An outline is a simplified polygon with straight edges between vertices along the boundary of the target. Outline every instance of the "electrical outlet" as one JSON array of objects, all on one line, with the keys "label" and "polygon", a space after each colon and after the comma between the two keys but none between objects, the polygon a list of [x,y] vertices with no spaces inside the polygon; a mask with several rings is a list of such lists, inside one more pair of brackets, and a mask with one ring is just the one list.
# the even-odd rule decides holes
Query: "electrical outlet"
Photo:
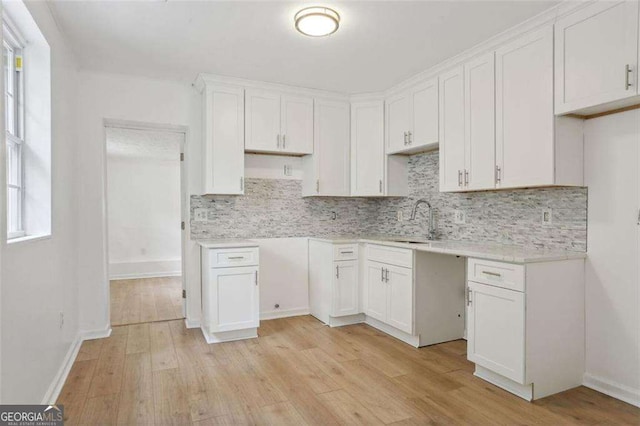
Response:
[{"label": "electrical outlet", "polygon": [[284,168],[284,176],[292,176],[292,165],[286,164],[285,164],[283,168]]},{"label": "electrical outlet", "polygon": [[466,214],[464,211],[460,210],[455,210],[454,213],[454,223],[457,224],[465,224],[466,222]]},{"label": "electrical outlet", "polygon": [[552,209],[548,208],[550,209],[545,209],[542,211],[541,220],[542,224],[545,225],[550,225],[552,222]]},{"label": "electrical outlet", "polygon": [[403,215],[403,211],[402,210],[398,210],[397,213],[397,220],[398,222],[402,222],[404,219]]},{"label": "electrical outlet", "polygon": [[206,221],[207,219],[207,209],[201,208],[198,208],[194,209],[194,220],[197,221]]}]

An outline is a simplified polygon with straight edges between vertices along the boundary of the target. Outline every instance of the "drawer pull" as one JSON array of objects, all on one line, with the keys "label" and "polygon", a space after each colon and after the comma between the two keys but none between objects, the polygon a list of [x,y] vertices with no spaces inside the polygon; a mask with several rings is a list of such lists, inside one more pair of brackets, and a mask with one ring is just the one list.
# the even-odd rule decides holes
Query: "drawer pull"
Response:
[{"label": "drawer pull", "polygon": [[243,259],[244,259],[244,256],[229,256],[228,259],[232,260]]},{"label": "drawer pull", "polygon": [[482,271],[483,274],[491,276],[500,277],[501,277],[501,274],[499,273],[492,272],[486,271]]},{"label": "drawer pull", "polygon": [[341,251],[340,254],[352,254],[355,252],[351,251]]}]

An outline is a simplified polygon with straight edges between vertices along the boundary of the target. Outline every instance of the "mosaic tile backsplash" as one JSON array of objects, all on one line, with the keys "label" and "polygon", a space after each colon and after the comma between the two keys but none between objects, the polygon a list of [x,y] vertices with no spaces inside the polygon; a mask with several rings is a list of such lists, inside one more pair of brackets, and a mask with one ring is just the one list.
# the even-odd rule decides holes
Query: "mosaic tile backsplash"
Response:
[{"label": "mosaic tile backsplash", "polygon": [[[531,247],[585,251],[587,232],[587,188],[550,188],[461,193],[440,193],[438,189],[438,151],[412,155],[409,160],[409,196],[400,198],[371,199],[355,198],[301,198],[301,180],[245,179],[245,196],[191,196],[191,235],[193,239],[216,238],[261,238],[354,235],[388,235],[425,238],[427,230],[427,206],[420,205],[416,220],[408,221],[415,201],[421,198],[427,199],[433,206],[438,239],[505,243]],[[542,210],[546,208],[552,208],[552,223],[547,225],[541,223]],[[207,221],[194,221],[195,208],[207,208]],[[454,224],[454,210],[463,210],[466,215],[466,224]],[[404,222],[397,221],[398,210],[403,210]]]}]

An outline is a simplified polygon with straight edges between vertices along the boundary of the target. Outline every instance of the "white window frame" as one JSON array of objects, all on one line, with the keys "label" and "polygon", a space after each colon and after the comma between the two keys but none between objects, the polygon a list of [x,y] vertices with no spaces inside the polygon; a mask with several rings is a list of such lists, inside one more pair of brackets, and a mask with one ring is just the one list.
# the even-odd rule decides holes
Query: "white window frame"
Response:
[{"label": "white window frame", "polygon": [[[24,60],[20,70],[16,70],[16,56],[23,58],[24,41],[15,26],[5,15],[2,20],[3,26],[4,47],[12,52],[9,72],[13,74],[9,80],[12,84],[13,111],[14,133],[5,128],[5,142],[7,149],[7,159],[9,159],[9,145],[13,144],[17,150],[17,182],[10,183],[7,175],[7,192],[12,188],[18,190],[19,194],[18,204],[16,208],[17,226],[13,229],[7,229],[7,236],[9,240],[26,236],[24,221],[24,199],[25,195],[24,178],[24,158],[25,142],[24,109]],[[10,206],[7,199],[7,227],[9,222]],[[7,107],[6,100],[8,91],[5,87],[5,107]],[[3,76],[6,82],[7,77]]]}]

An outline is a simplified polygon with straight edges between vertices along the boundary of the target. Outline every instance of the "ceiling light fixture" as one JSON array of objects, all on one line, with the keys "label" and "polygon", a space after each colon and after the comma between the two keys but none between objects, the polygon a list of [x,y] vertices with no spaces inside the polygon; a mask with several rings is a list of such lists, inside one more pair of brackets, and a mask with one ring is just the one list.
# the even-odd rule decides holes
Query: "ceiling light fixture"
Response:
[{"label": "ceiling light fixture", "polygon": [[339,27],[340,17],[338,13],[334,10],[326,7],[318,6],[304,8],[295,14],[295,28],[302,34],[313,37],[321,37],[329,35],[337,31]]}]

